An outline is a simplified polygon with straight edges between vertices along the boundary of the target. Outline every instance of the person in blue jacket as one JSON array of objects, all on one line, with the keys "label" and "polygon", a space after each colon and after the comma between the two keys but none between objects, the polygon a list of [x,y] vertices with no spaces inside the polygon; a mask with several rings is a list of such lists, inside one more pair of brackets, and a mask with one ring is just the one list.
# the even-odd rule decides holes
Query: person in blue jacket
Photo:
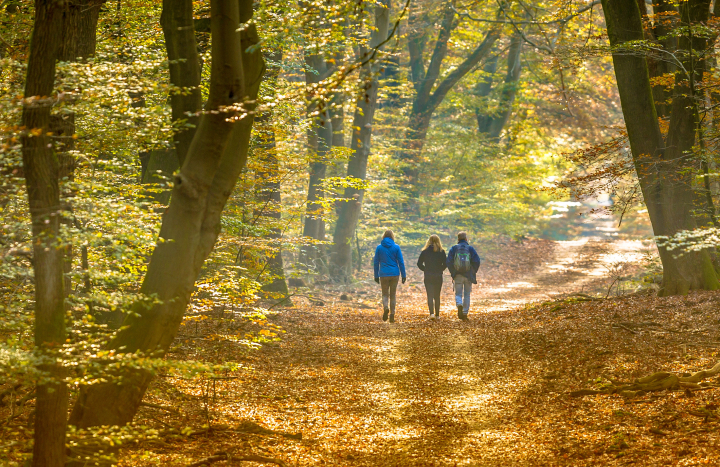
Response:
[{"label": "person in blue jacket", "polygon": [[406,281],[406,274],[404,262],[401,250],[394,240],[394,234],[392,230],[386,230],[380,245],[376,249],[374,260],[374,280],[381,285],[383,306],[383,321],[387,321],[389,316],[390,323],[394,323],[394,319],[396,304],[396,292],[399,280],[401,275],[403,285]]},{"label": "person in blue jacket", "polygon": [[480,258],[475,249],[468,244],[467,232],[459,232],[457,236],[459,242],[451,248],[447,258],[447,267],[453,279],[455,287],[455,295],[457,308],[458,318],[467,322],[470,303],[470,297],[472,288],[472,284],[477,284],[476,275],[480,265]]}]

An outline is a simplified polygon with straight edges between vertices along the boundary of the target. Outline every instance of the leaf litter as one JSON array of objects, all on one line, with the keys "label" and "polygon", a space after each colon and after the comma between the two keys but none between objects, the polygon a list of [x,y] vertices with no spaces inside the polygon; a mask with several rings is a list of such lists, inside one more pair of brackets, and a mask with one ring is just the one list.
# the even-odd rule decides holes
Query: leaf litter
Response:
[{"label": "leaf litter", "polygon": [[604,298],[612,276],[607,274],[610,255],[626,250],[629,268],[637,267],[637,253],[643,246],[588,239],[578,242],[534,242],[497,244],[485,257],[468,324],[455,319],[450,281],[446,277],[440,321],[429,321],[419,271],[410,271],[408,284],[399,289],[397,321],[393,326],[380,320],[379,293],[366,270],[365,282],[341,289],[333,284],[312,292],[313,301],[301,298],[267,318],[270,324],[285,331],[281,341],[264,343],[258,351],[248,351],[223,341],[195,340],[174,350],[172,357],[238,362],[241,368],[225,377],[201,380],[156,378],[145,402],[174,409],[178,412],[144,406],[137,422],[164,430],[165,436],[123,448],[122,465],[189,465],[209,458],[214,465],[230,465],[252,455],[253,464],[300,465],[421,466],[546,465],[719,465],[720,378],[710,377],[695,389],[676,387],[633,395],[607,394],[572,397],[571,392],[585,389],[602,390],[616,384],[629,383],[660,370],[685,375],[714,366],[717,358],[720,293],[696,291],[685,297],[658,298],[650,291]]}]

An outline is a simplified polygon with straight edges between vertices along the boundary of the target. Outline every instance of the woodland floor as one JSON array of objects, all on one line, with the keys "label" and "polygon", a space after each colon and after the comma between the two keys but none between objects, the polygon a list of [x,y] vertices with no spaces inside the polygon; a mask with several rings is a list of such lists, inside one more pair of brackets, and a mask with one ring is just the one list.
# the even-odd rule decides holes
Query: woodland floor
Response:
[{"label": "woodland floor", "polygon": [[330,285],[314,292],[314,300],[323,299],[322,307],[296,295],[293,307],[279,309],[264,323],[243,325],[242,333],[269,327],[284,330],[282,340],[249,352],[230,342],[202,338],[229,328],[227,313],[185,326],[170,358],[239,362],[243,368],[219,380],[157,378],[145,402],[169,408],[142,407],[137,422],[168,432],[169,427],[192,427],[183,434],[167,435],[122,449],[122,465],[187,465],[218,452],[259,455],[283,460],[289,466],[343,465],[352,466],[658,465],[720,465],[720,420],[715,402],[720,396],[720,379],[712,378],[708,387],[697,391],[665,391],[627,400],[615,394],[570,398],[569,391],[595,387],[609,380],[629,381],[659,370],[690,372],[714,366],[720,344],[720,293],[693,293],[687,296],[657,299],[651,291],[617,296],[617,283],[608,299],[586,301],[570,294],[581,293],[605,297],[615,274],[637,275],[639,258],[646,250],[642,243],[586,237],[576,241],[558,242],[540,241],[499,243],[486,255],[468,322],[456,320],[449,281],[445,285],[441,320],[428,321],[420,273],[412,266],[409,284],[400,288],[396,324],[383,323],[380,318],[379,291],[370,280],[343,291]]},{"label": "woodland floor", "polygon": [[[196,425],[210,416],[212,428],[186,437],[142,444],[124,452],[125,465],[185,465],[219,451],[241,455],[252,453],[284,460],[289,465],[426,466],[565,465],[720,465],[720,427],[713,403],[720,389],[654,393],[629,401],[615,394],[572,398],[567,393],[612,379],[628,381],[659,370],[692,371],[713,366],[718,343],[719,293],[694,293],[686,297],[659,299],[649,292],[586,302],[561,299],[575,292],[606,295],[614,270],[632,274],[621,262],[636,264],[644,249],[640,242],[604,240],[586,237],[576,241],[499,244],[483,265],[468,324],[455,319],[449,282],[445,284],[441,320],[428,321],[420,274],[412,273],[408,285],[400,288],[396,324],[382,323],[374,284],[346,291],[349,301],[339,300],[337,291],[327,289],[323,306],[311,306],[303,298],[269,318],[269,323],[286,331],[279,344],[265,345],[258,351],[234,354],[226,343],[184,345],[174,357],[240,361],[247,368],[238,372],[239,379],[216,380],[214,392],[210,384],[161,379],[152,389],[147,401],[177,407],[182,416],[149,407],[142,410],[140,422],[158,426]],[[277,433],[262,434],[249,420]],[[301,440],[278,433],[302,434]]]}]

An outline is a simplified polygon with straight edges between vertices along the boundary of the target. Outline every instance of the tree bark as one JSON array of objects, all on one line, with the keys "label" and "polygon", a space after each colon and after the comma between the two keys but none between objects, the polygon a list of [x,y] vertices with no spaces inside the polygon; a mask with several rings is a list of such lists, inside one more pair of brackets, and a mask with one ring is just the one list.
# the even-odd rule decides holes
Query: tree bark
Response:
[{"label": "tree bark", "polygon": [[491,92],[494,79],[494,75],[497,71],[499,56],[495,54],[488,60],[487,60],[483,68],[485,74],[475,88],[475,94],[479,97],[483,99],[484,109],[476,106],[475,111],[479,134],[488,133],[492,120],[492,116],[487,113],[488,104],[487,99]]},{"label": "tree bark", "polygon": [[[646,59],[621,48],[626,41],[643,40],[642,20],[637,3],[618,0],[602,0],[603,7],[611,46],[615,48],[613,60],[623,112],[636,171],[655,235],[671,236],[680,231],[697,227],[692,212],[692,178],[697,172],[697,161],[690,153],[694,144],[697,120],[697,108],[687,84],[688,77],[677,76],[670,119],[670,130],[666,142],[661,135]],[[679,257],[662,247],[659,249],[663,268],[663,282],[660,295],[684,294],[693,289],[717,290],[720,286],[709,255],[706,251],[687,253]],[[703,21],[703,9],[706,17],[709,6],[706,1],[691,0],[681,16],[689,22]],[[683,38],[678,45],[687,52],[698,45]],[[695,60],[686,53],[686,61]]]},{"label": "tree bark", "polygon": [[[280,166],[276,151],[276,139],[272,121],[274,113],[272,110],[267,110],[257,116],[255,129],[259,142],[256,146],[256,150],[259,155],[260,166],[256,174],[257,183],[256,194],[260,209],[255,212],[255,217],[259,219],[263,217],[278,225],[281,219]],[[265,268],[272,281],[263,285],[263,290],[267,292],[279,293],[288,296],[288,287],[285,277],[282,253],[282,230],[277,227],[272,227],[266,236],[271,242],[274,251],[268,256]],[[280,66],[275,65],[268,68],[264,79],[271,91],[270,99],[274,98]],[[282,49],[271,54],[270,59],[271,63],[279,63],[282,59]]]},{"label": "tree bark", "polygon": [[[211,0],[212,57],[210,95],[185,161],[175,181],[171,202],[162,224],[159,241],[153,253],[141,290],[144,296],[157,296],[157,302],[136,304],[109,348],[124,352],[163,356],[174,339],[186,308],[196,279],[205,260],[212,250],[219,232],[221,213],[246,161],[253,120],[252,103],[256,100],[264,66],[255,25],[240,28],[252,18],[252,0]],[[152,378],[150,371],[126,368],[121,372],[122,380],[83,387],[71,415],[71,423],[82,428],[101,425],[122,425],[131,421]],[[244,103],[247,113],[241,111],[236,122],[231,120],[232,112],[217,111],[223,107]]]},{"label": "tree bark", "polygon": [[[376,109],[379,84],[378,79],[379,66],[377,62],[369,62],[361,69],[361,82],[365,84],[365,88],[356,101],[356,108],[353,119],[351,143],[351,156],[348,162],[347,176],[362,180],[366,179],[368,158],[370,153],[370,148],[374,115]],[[361,210],[365,190],[347,187],[344,192],[344,197],[347,201],[341,202],[340,206],[333,239],[334,251],[332,258],[335,276],[345,282],[352,274],[352,241],[357,225]],[[390,9],[390,0],[384,0],[375,7],[375,29],[368,45],[369,49],[362,49],[360,55],[361,59],[365,60],[372,50],[387,38],[389,29]]]},{"label": "tree bark", "polygon": [[500,95],[498,108],[494,115],[489,116],[485,133],[492,139],[497,140],[500,136],[509,119],[518,89],[521,70],[521,56],[523,41],[522,35],[516,32],[512,37],[507,56],[507,71]]},{"label": "tree bark", "polygon": [[[308,114],[318,114],[314,119],[314,124],[308,134],[308,144],[311,154],[306,211],[303,232],[303,236],[312,240],[325,241],[324,209],[321,203],[325,196],[322,187],[327,171],[327,160],[332,148],[333,134],[332,119],[328,104],[323,102],[311,102],[308,107]],[[314,54],[305,56],[306,66],[306,81],[308,85],[319,83],[329,74],[329,70],[323,58],[319,55]],[[301,250],[301,262],[309,267],[318,267],[317,261],[323,261],[323,247],[306,245]]]},{"label": "tree bark", "polygon": [[67,2],[63,12],[62,33],[62,40],[58,54],[58,61],[76,61],[81,58],[88,58],[94,56],[96,47],[96,33],[100,10],[106,0],[72,0]]},{"label": "tree bark", "polygon": [[171,94],[172,121],[177,124],[184,121],[184,128],[175,132],[174,137],[174,142],[179,165],[183,165],[193,139],[199,120],[198,114],[202,107],[200,62],[197,46],[193,16],[193,2],[182,0],[163,0],[163,8],[160,20],[164,35],[169,63],[170,83],[179,89]]},{"label": "tree bark", "polygon": [[34,24],[30,45],[22,120],[26,131],[21,137],[24,173],[32,223],[33,265],[35,281],[35,319],[34,332],[36,352],[47,360],[37,368],[48,376],[37,383],[37,391],[32,465],[39,467],[61,467],[65,461],[65,437],[68,401],[68,387],[61,381],[63,370],[56,353],[65,342],[65,322],[63,268],[63,251],[59,244],[61,210],[59,180],[60,165],[49,136],[51,121],[50,111],[54,101],[52,97],[58,48],[61,36],[63,8],[61,3],[51,0],[36,0]]}]

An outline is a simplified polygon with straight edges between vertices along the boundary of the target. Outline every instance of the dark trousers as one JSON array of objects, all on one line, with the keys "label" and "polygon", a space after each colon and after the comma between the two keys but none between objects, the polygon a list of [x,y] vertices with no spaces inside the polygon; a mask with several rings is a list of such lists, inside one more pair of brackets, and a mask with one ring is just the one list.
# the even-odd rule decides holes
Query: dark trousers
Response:
[{"label": "dark trousers", "polygon": [[424,279],[424,282],[426,290],[429,313],[439,316],[440,308],[440,298],[442,289],[443,279],[441,275],[434,276],[426,275]]}]

